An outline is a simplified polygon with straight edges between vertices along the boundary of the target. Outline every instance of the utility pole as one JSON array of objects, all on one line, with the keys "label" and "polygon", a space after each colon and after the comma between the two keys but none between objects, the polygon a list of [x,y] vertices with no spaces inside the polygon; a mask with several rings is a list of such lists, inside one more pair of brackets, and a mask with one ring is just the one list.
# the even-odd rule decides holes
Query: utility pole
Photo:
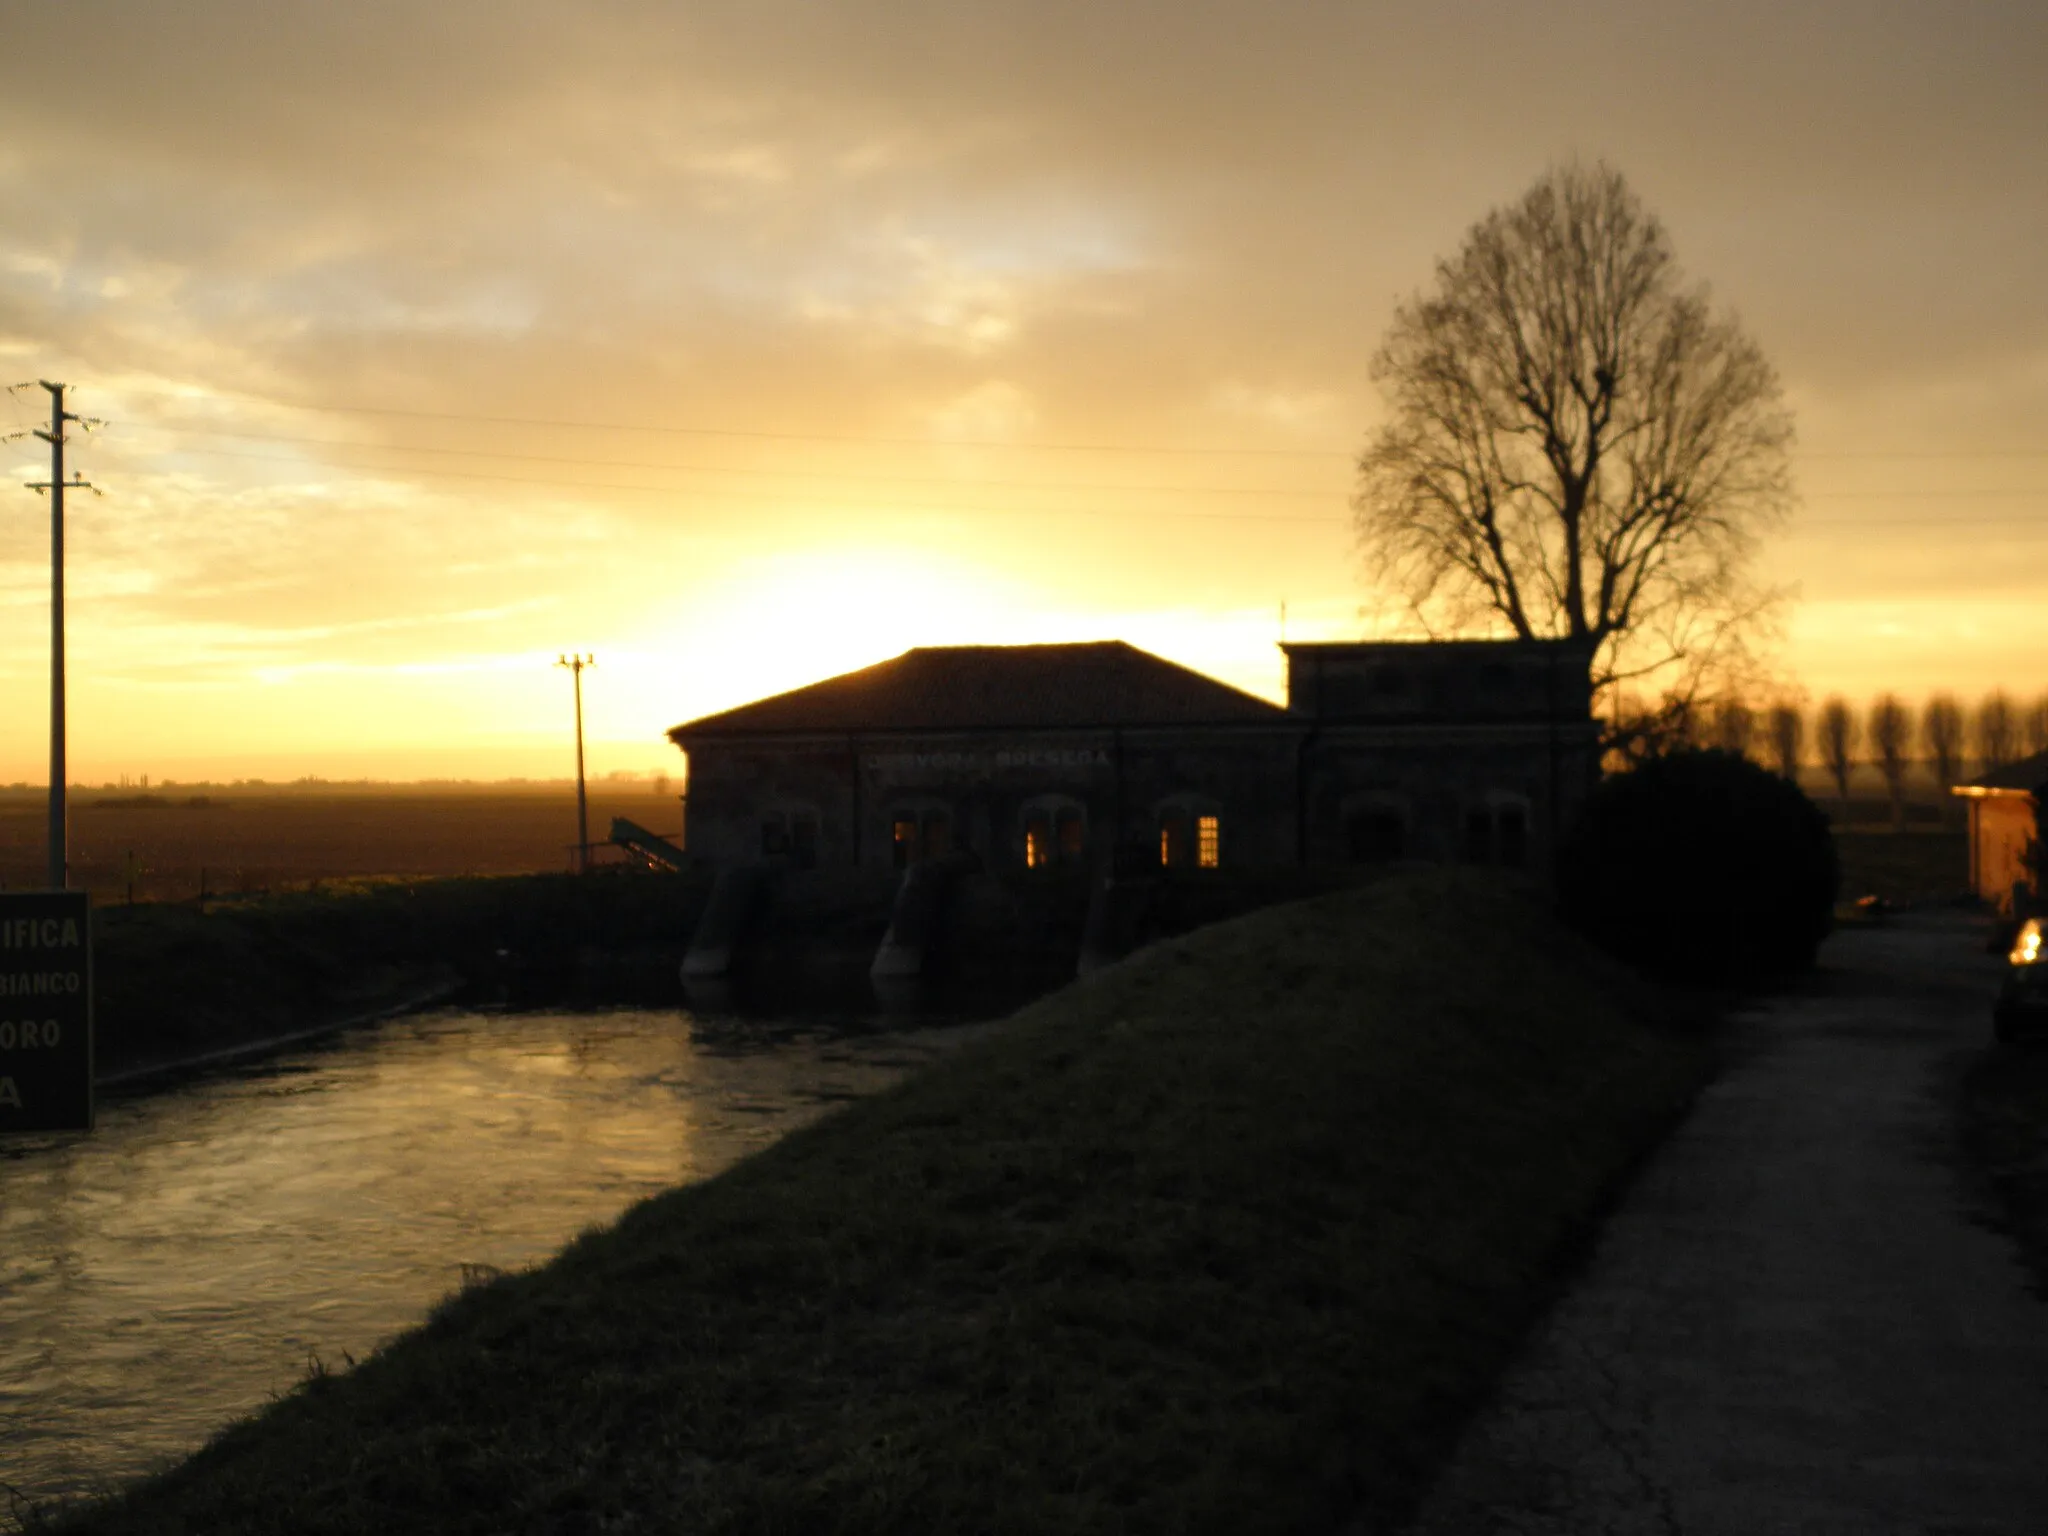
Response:
[{"label": "utility pole", "polygon": [[571,655],[559,656],[556,665],[571,670],[574,685],[577,782],[577,818],[578,832],[576,868],[579,874],[587,873],[589,842],[587,832],[587,806],[580,682],[580,674],[585,667],[594,665],[594,655]]},{"label": "utility pole", "polygon": [[88,430],[96,423],[65,410],[66,384],[37,381],[51,396],[51,428],[33,433],[51,444],[52,474],[48,482],[30,482],[28,488],[49,493],[51,504],[51,626],[49,811],[47,837],[49,889],[62,890],[67,886],[68,868],[66,788],[66,697],[64,599],[64,491],[68,488],[96,489],[79,477],[67,482],[64,477],[65,422],[76,422]]}]

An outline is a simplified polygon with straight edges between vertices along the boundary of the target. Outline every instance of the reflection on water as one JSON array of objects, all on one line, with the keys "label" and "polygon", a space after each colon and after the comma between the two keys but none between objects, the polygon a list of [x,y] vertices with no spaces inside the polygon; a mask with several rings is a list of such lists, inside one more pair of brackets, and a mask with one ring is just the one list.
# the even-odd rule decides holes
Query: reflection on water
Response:
[{"label": "reflection on water", "polygon": [[710,1175],[843,1100],[875,1091],[984,1027],[866,1032],[852,1026],[697,1025],[686,1012],[643,1010],[574,1014],[432,1013],[378,1027],[238,1073],[200,1079],[159,1095],[107,1102],[93,1135],[0,1143],[0,1479],[38,1497],[107,1486],[191,1451],[217,1428],[291,1387],[316,1359],[339,1367],[414,1323],[473,1266],[529,1266],[645,1194]]}]

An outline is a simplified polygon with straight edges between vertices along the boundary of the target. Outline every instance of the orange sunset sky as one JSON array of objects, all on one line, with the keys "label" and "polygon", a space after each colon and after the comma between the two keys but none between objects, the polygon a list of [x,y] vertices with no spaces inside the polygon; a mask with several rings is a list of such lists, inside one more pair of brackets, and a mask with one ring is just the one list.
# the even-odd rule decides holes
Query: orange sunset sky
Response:
[{"label": "orange sunset sky", "polygon": [[[568,649],[597,653],[585,681],[591,771],[675,769],[667,725],[926,643],[1122,638],[1275,697],[1279,603],[1293,638],[1355,638],[1373,621],[1349,525],[1353,456],[1380,415],[1366,367],[1399,297],[1423,287],[1472,222],[1564,157],[1606,158],[1665,221],[1683,266],[1735,310],[1780,370],[1799,424],[1800,511],[1768,548],[1764,574],[1795,589],[1777,665],[1809,693],[2048,687],[2048,10],[2036,5],[776,4],[73,3],[11,9],[0,76],[0,374],[76,385],[75,409],[107,419],[70,461],[107,491],[70,508],[73,777],[552,776],[570,772]],[[0,783],[45,775],[47,535],[40,442],[0,454]],[[36,426],[45,395],[0,395],[0,425]]]}]

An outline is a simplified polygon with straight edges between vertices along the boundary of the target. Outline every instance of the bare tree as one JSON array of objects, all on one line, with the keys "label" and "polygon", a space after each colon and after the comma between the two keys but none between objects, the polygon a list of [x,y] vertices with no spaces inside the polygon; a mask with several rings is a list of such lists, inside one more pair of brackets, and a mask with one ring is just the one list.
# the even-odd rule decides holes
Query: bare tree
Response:
[{"label": "bare tree", "polygon": [[2024,711],[2022,719],[2022,733],[2024,745],[2029,756],[2048,751],[2048,693],[2036,698]]},{"label": "bare tree", "polygon": [[1896,695],[1886,691],[1874,700],[1867,714],[1867,732],[1874,761],[1884,779],[1891,805],[1893,830],[1904,830],[1904,781],[1912,735],[1911,716]]},{"label": "bare tree", "polygon": [[1978,758],[1987,773],[2012,762],[2017,732],[2014,707],[2009,696],[2001,689],[1986,695],[1979,705],[1974,720],[1974,741]]},{"label": "bare tree", "polygon": [[1847,802],[1850,777],[1856,760],[1855,754],[1860,741],[1859,725],[1850,705],[1839,696],[1832,696],[1823,703],[1818,722],[1818,735],[1822,759],[1835,783],[1840,801]]},{"label": "bare tree", "polygon": [[1796,783],[1804,744],[1805,716],[1797,704],[1781,701],[1770,709],[1766,722],[1766,733],[1773,765],[1782,777]]},{"label": "bare tree", "polygon": [[1774,599],[1748,575],[1759,538],[1790,509],[1792,424],[1776,374],[1753,341],[1680,274],[1664,230],[1612,168],[1572,164],[1550,170],[1516,204],[1490,212],[1437,269],[1434,290],[1401,303],[1372,365],[1390,415],[1360,457],[1355,511],[1370,576],[1428,633],[1480,629],[1578,640],[1588,646],[1596,689],[1653,690],[1665,703],[1646,722],[1682,714],[1709,680],[1736,672]]},{"label": "bare tree", "polygon": [[1738,755],[1747,756],[1756,734],[1756,714],[1742,699],[1724,698],[1715,706],[1711,718],[1710,739],[1712,746]]},{"label": "bare tree", "polygon": [[1944,820],[1948,819],[1949,789],[1957,782],[1960,775],[1963,734],[1963,713],[1960,705],[1952,694],[1941,691],[1928,700],[1921,717],[1921,740],[1936,778]]}]

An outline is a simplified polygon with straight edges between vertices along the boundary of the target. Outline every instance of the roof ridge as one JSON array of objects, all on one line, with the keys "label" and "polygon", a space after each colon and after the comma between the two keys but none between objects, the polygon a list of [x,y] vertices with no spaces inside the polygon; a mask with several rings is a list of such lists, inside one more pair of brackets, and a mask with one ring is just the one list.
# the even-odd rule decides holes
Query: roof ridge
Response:
[{"label": "roof ridge", "polygon": [[668,732],[673,741],[693,733],[799,733],[804,731],[1038,729],[1185,724],[1223,724],[1286,719],[1281,706],[1120,639],[1098,641],[915,647],[890,658],[679,725]]}]

